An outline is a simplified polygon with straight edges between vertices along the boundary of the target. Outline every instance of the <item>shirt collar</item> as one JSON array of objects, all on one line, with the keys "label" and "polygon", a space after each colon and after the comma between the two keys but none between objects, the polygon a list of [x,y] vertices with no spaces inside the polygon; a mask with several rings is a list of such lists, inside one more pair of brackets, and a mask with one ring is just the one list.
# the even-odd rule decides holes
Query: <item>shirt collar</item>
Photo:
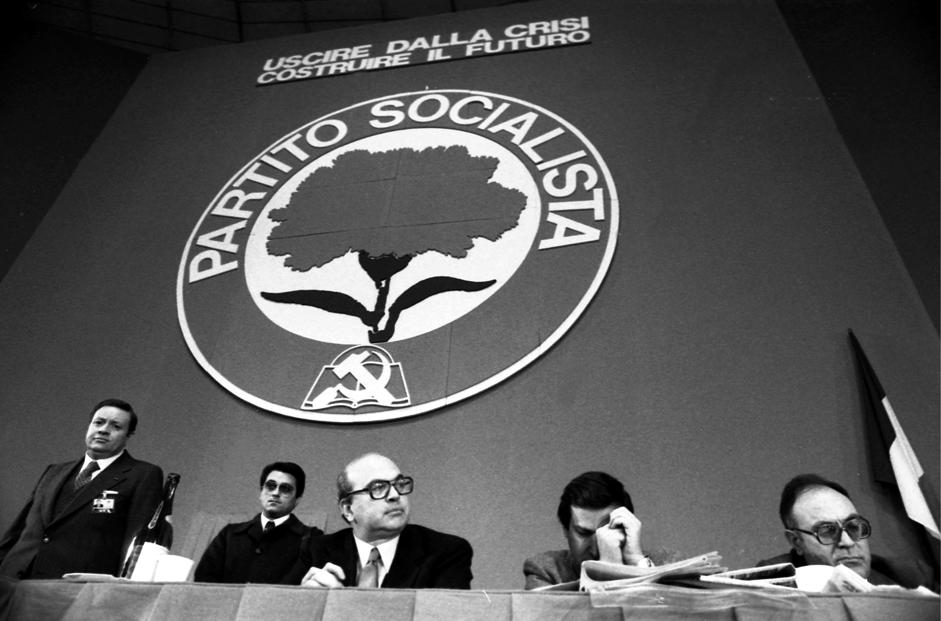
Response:
[{"label": "shirt collar", "polygon": [[103,459],[95,459],[85,454],[83,463],[80,469],[81,472],[91,461],[97,462],[99,469],[92,474],[92,478],[112,464],[116,460],[126,451],[123,449],[119,453],[111,457]]},{"label": "shirt collar", "polygon": [[398,535],[392,539],[380,544],[374,545],[364,542],[355,536],[353,537],[357,550],[359,561],[359,566],[364,567],[369,557],[371,551],[373,547],[377,548],[382,561],[382,565],[379,572],[378,581],[380,585],[392,564],[396,551],[400,536]]},{"label": "shirt collar", "polygon": [[280,526],[290,518],[291,514],[288,514],[279,518],[272,520],[266,517],[262,514],[260,514],[261,524],[263,530],[268,522],[273,522],[276,527]]}]

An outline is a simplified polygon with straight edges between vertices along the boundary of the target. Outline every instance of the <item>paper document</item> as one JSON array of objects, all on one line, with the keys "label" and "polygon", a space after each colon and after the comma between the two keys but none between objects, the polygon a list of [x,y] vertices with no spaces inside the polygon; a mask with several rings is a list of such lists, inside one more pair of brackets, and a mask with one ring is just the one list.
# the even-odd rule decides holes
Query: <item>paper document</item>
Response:
[{"label": "paper document", "polygon": [[642,584],[661,581],[665,578],[692,577],[724,571],[728,568],[720,567],[721,558],[716,551],[668,564],[652,567],[640,567],[596,561],[584,561],[581,566],[580,589],[586,591],[600,591],[616,589]]}]

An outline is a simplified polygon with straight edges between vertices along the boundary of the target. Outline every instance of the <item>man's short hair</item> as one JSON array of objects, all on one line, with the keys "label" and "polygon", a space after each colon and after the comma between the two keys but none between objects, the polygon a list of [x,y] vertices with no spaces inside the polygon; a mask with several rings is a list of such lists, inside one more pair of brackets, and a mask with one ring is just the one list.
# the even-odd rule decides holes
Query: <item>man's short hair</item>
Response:
[{"label": "man's short hair", "polygon": [[337,501],[342,503],[353,490],[353,486],[349,479],[348,470],[350,466],[368,457],[377,456],[389,460],[389,458],[378,453],[370,452],[357,457],[345,465],[338,474],[336,482],[337,486]]},{"label": "man's short hair", "polygon": [[102,401],[95,405],[89,416],[89,420],[92,420],[96,412],[103,407],[115,407],[130,414],[128,433],[129,436],[135,432],[138,422],[138,418],[136,413],[128,402],[114,398],[110,398]]},{"label": "man's short hair", "polygon": [[354,490],[349,480],[346,467],[344,467],[337,476],[337,493],[338,503],[346,497]]},{"label": "man's short hair", "polygon": [[796,475],[787,483],[782,491],[779,508],[779,516],[785,528],[790,528],[789,519],[795,503],[799,496],[809,489],[822,487],[831,489],[850,499],[849,493],[839,484],[812,473]]},{"label": "man's short hair", "polygon": [[306,481],[306,476],[304,471],[298,464],[291,462],[281,462],[279,461],[266,465],[262,471],[259,482],[259,487],[263,486],[272,471],[279,471],[292,476],[295,480],[296,488],[296,498],[302,497],[305,489]]},{"label": "man's short hair", "polygon": [[633,513],[634,509],[631,498],[620,481],[608,474],[603,472],[592,471],[581,474],[567,484],[560,498],[557,515],[564,529],[568,529],[571,521],[571,506],[591,509],[600,509],[612,506],[618,507],[623,506]]}]

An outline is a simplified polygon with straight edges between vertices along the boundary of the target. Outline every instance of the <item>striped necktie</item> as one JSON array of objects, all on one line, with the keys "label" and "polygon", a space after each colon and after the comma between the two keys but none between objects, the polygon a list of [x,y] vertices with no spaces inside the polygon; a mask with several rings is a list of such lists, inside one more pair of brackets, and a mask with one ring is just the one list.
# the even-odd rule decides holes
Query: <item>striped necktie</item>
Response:
[{"label": "striped necktie", "polygon": [[92,480],[92,474],[98,470],[99,470],[99,465],[95,460],[89,462],[87,466],[78,474],[74,481],[74,490],[79,490]]}]

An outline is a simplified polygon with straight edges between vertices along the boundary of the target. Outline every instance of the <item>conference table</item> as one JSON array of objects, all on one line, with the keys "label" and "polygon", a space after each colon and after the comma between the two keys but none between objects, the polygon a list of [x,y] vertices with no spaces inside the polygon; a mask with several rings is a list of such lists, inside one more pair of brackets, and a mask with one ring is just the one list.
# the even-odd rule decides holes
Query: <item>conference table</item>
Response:
[{"label": "conference table", "polygon": [[897,593],[824,595],[761,589],[703,589],[653,584],[615,592],[530,592],[514,590],[438,590],[312,589],[295,586],[170,583],[76,582],[61,580],[39,580],[19,581],[0,578],[0,621],[100,620],[104,621],[180,619],[209,620],[324,620],[377,619],[395,621],[429,620],[566,621],[649,619],[700,619],[740,621],[812,619],[872,621],[939,620],[939,598]]}]

